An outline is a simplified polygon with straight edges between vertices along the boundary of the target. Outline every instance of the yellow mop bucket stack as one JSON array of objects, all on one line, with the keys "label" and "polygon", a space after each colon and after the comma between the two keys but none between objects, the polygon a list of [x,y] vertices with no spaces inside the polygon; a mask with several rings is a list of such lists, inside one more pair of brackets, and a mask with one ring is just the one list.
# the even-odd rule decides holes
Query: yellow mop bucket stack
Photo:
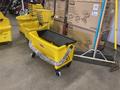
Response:
[{"label": "yellow mop bucket stack", "polygon": [[22,32],[29,41],[29,38],[28,33],[31,31],[40,29],[39,28],[39,22],[36,14],[32,12],[36,9],[41,9],[44,7],[40,4],[31,4],[30,2],[29,7],[30,11],[31,10],[29,14],[25,15],[23,15],[16,17],[19,27],[20,32]]},{"label": "yellow mop bucket stack", "polygon": [[32,31],[42,30],[47,29],[49,29],[53,22],[52,17],[53,14],[51,10],[42,9],[44,8],[40,5],[42,4],[38,4],[32,5],[31,3],[32,7],[32,12],[30,14],[26,15],[19,16],[16,18],[18,22],[19,26],[20,32],[22,32],[29,41],[29,34],[28,33]]},{"label": "yellow mop bucket stack", "polygon": [[32,57],[35,57],[35,55],[39,56],[40,58],[49,63],[53,65],[57,76],[60,76],[61,74],[60,69],[65,66],[70,66],[70,64],[71,64],[74,52],[74,49],[76,41],[73,40],[69,38],[62,35],[56,33],[50,30],[50,28],[53,24],[53,12],[50,10],[45,9],[36,7],[31,4],[32,12],[30,14],[26,15],[18,16],[17,18],[20,28],[20,32],[24,33],[25,37],[29,40],[29,47],[33,50]]},{"label": "yellow mop bucket stack", "polygon": [[29,45],[33,52],[32,55],[32,57],[36,57],[34,56],[37,55],[42,59],[47,62],[53,65],[56,72],[56,75],[60,76],[61,75],[60,70],[61,68],[65,66],[69,66],[71,64],[74,52],[74,49],[76,41],[73,40],[69,38],[62,35],[56,33],[50,30],[44,30],[40,31],[34,31],[29,33],[30,37],[30,43]]},{"label": "yellow mop bucket stack", "polygon": [[36,12],[33,12],[37,9],[43,9],[43,6],[40,4],[29,3],[28,5],[29,11],[32,15],[36,15]]},{"label": "yellow mop bucket stack", "polygon": [[12,28],[10,24],[9,19],[5,17],[2,13],[1,11],[0,14],[0,43],[7,42],[11,42],[12,40],[12,33],[11,28]]},{"label": "yellow mop bucket stack", "polygon": [[18,24],[29,23],[27,22],[36,21],[37,20],[37,16],[34,16],[30,14],[25,15],[17,16],[16,19],[18,20]]},{"label": "yellow mop bucket stack", "polygon": [[19,16],[16,18],[18,22],[19,26],[19,28],[20,32],[24,34],[27,39],[29,39],[28,32],[30,32],[32,30],[38,30],[39,28],[39,23],[37,19],[38,18],[34,16],[34,17],[29,14],[27,15]]}]

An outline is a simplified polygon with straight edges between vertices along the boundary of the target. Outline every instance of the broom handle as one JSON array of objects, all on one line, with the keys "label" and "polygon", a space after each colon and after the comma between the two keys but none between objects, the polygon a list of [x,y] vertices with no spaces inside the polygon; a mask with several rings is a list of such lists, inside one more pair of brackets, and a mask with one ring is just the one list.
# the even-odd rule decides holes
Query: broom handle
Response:
[{"label": "broom handle", "polygon": [[53,16],[57,15],[56,14],[56,0],[54,0],[54,15]]},{"label": "broom handle", "polygon": [[101,9],[99,21],[97,29],[98,29],[97,33],[96,34],[95,43],[94,48],[95,46],[94,51],[93,57],[95,58],[97,52],[98,44],[100,39],[100,35],[102,30],[101,31],[102,23],[104,18],[105,10],[107,3],[108,0],[103,0]]},{"label": "broom handle", "polygon": [[67,35],[68,21],[67,23],[68,15],[69,4],[69,0],[66,0],[65,2],[65,6],[64,19],[63,31],[63,35]]},{"label": "broom handle", "polygon": [[118,39],[117,41],[118,34],[117,36],[118,30],[118,9],[119,5],[118,4],[118,0],[115,0],[115,25],[114,30],[115,28],[114,33],[114,49],[117,50],[117,43]]},{"label": "broom handle", "polygon": [[24,0],[21,0],[22,6],[22,10],[25,11],[24,4]]}]

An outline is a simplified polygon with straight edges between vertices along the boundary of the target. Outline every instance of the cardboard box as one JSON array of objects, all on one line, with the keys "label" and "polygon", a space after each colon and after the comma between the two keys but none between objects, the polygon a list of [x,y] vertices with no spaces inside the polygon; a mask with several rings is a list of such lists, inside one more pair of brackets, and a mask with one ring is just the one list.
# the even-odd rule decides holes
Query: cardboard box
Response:
[{"label": "cardboard box", "polygon": [[[63,21],[64,20],[65,6],[65,0],[56,0],[56,5],[55,18]],[[54,0],[48,0],[45,7],[47,9],[52,9],[50,10],[54,11]]]},{"label": "cardboard box", "polygon": [[50,10],[54,11],[54,4],[53,0],[47,0],[45,6],[46,9],[50,9]]},{"label": "cardboard box", "polygon": [[88,29],[92,31],[96,31],[96,28],[98,24],[98,21],[100,13],[101,4],[100,0],[70,0],[69,5],[68,21],[68,23],[72,23],[74,25],[83,27]]},{"label": "cardboard box", "polygon": [[72,0],[70,1],[81,2],[87,2],[91,3],[98,2],[102,2],[102,0]]},{"label": "cardboard box", "polygon": [[57,0],[56,7],[56,14],[59,18],[64,19],[65,9],[65,0]]},{"label": "cardboard box", "polygon": [[60,34],[62,34],[63,27],[64,23],[62,21],[54,20],[54,23],[52,27],[51,28],[53,29],[50,29]]},{"label": "cardboard box", "polygon": [[76,46],[76,51],[86,51],[92,48],[94,37],[95,33],[90,31],[86,29],[81,27],[77,27],[75,26],[69,25],[68,30],[68,35],[67,36],[76,40],[77,41]]}]

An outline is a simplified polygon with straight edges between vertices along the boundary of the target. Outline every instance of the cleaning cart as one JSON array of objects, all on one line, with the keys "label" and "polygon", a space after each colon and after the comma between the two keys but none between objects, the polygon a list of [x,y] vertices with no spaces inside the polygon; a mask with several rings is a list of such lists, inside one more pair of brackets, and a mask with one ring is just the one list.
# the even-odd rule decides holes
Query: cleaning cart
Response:
[{"label": "cleaning cart", "polygon": [[74,50],[75,45],[76,41],[67,37],[64,36],[56,33],[50,30],[44,30],[40,31],[34,31],[29,33],[30,37],[30,41],[29,45],[33,52],[32,55],[32,57],[35,57],[35,55],[39,56],[40,58],[49,63],[53,65],[57,76],[60,76],[61,74],[60,69],[65,66],[70,66],[70,65],[72,61]]},{"label": "cleaning cart", "polygon": [[12,28],[10,24],[9,19],[4,16],[2,12],[0,12],[0,43],[7,42],[11,42],[12,40],[12,33],[11,28]]}]

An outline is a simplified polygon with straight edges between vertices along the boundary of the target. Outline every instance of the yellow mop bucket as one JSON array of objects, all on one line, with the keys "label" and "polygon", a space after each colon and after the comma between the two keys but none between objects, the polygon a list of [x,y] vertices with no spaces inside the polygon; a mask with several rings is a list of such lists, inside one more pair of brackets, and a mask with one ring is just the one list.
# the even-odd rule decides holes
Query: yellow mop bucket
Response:
[{"label": "yellow mop bucket", "polygon": [[33,31],[44,30],[49,29],[49,28],[48,24],[41,25],[40,26],[38,21],[37,20],[36,22],[26,23],[20,25],[20,30],[23,34],[24,32],[25,37],[29,40],[30,40],[29,33]]},{"label": "yellow mop bucket", "polygon": [[0,13],[0,43],[4,42],[8,42],[12,41],[12,32],[11,34],[12,30],[11,32],[11,26],[8,18],[5,17],[2,13],[1,11]]},{"label": "yellow mop bucket", "polygon": [[20,32],[22,32],[25,36],[25,37],[29,39],[27,34],[28,32],[29,31],[34,30],[38,30],[39,28],[39,22],[37,18],[37,16],[33,16],[30,14],[26,15],[19,16],[16,18],[18,22]]},{"label": "yellow mop bucket", "polygon": [[28,33],[32,31],[43,30],[50,29],[50,25],[51,26],[53,22],[52,15],[53,15],[51,10],[41,9],[36,9],[35,13],[36,12],[37,13],[36,16],[38,19],[37,21],[36,18],[32,18],[32,16],[28,15],[28,16],[30,17],[26,17],[27,15],[19,16],[17,18],[19,25],[20,32],[24,33],[26,38],[29,40],[29,34]]},{"label": "yellow mop bucket", "polygon": [[0,19],[5,18],[5,17],[1,11],[0,14]]},{"label": "yellow mop bucket", "polygon": [[28,6],[28,8],[33,10],[34,11],[36,9],[43,9],[43,6],[40,4],[34,4],[30,3]]},{"label": "yellow mop bucket", "polygon": [[32,21],[34,21],[38,20],[37,17],[36,13],[35,16],[32,12],[33,12],[37,9],[43,9],[43,6],[40,4],[29,4],[29,8],[33,9],[32,10],[31,13],[26,15],[17,16],[16,18],[19,24],[28,23]]},{"label": "yellow mop bucket", "polygon": [[18,16],[16,18],[17,20],[19,25],[24,23],[28,23],[33,21],[37,21],[37,16],[33,16],[30,14],[26,14],[28,15],[24,15]]},{"label": "yellow mop bucket", "polygon": [[29,8],[33,9],[32,10],[30,14],[25,15],[17,16],[17,18],[16,18],[19,24],[28,23],[30,21],[36,21],[37,19],[37,15],[32,13],[33,11],[34,13],[35,9],[42,9],[44,7],[40,4],[31,4],[30,3]]},{"label": "yellow mop bucket", "polygon": [[37,21],[32,21],[32,22],[20,24],[19,27],[20,32],[24,33],[25,34],[29,31],[34,30],[38,30],[39,28],[39,22]]},{"label": "yellow mop bucket", "polygon": [[69,66],[71,64],[74,52],[74,49],[76,41],[73,40],[69,38],[62,35],[56,33],[49,30],[44,30],[40,31],[34,31],[29,33],[30,35],[30,43],[29,45],[32,50],[33,50],[32,56],[33,58],[36,54],[37,55],[42,59],[53,65],[55,69],[56,73],[56,75],[60,76],[61,75],[60,70],[61,68],[65,66]]},{"label": "yellow mop bucket", "polygon": [[29,3],[28,5],[29,11],[30,14],[35,15],[36,15],[36,14],[35,10],[38,9],[43,9],[43,6],[40,4]]}]

